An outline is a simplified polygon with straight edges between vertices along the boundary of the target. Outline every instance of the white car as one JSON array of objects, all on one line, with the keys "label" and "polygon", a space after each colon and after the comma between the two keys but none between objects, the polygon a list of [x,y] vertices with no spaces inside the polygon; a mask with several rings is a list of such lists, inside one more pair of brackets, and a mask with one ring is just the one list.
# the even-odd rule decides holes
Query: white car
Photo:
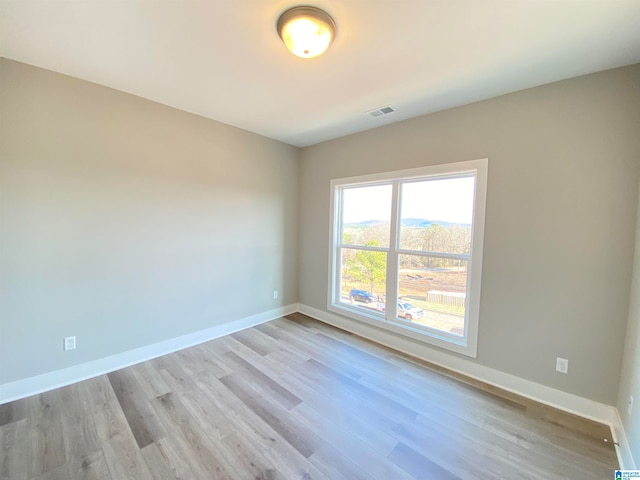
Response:
[{"label": "white car", "polygon": [[[423,309],[414,306],[407,302],[399,301],[397,305],[397,316],[404,319],[408,321],[412,321],[414,319],[418,319],[422,317],[424,313]],[[377,311],[385,312],[385,304],[382,302],[378,302],[376,306]]]},{"label": "white car", "polygon": [[398,317],[403,318],[408,321],[421,318],[424,313],[423,309],[415,307],[410,303],[406,302],[398,301],[397,312]]}]

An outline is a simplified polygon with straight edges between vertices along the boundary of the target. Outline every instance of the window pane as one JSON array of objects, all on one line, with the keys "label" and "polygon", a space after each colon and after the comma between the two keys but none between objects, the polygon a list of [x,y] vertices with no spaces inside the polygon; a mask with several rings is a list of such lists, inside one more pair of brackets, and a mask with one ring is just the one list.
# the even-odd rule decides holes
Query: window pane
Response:
[{"label": "window pane", "polygon": [[342,218],[342,243],[349,245],[364,245],[389,247],[392,185],[385,185],[349,188],[343,189]]},{"label": "window pane", "polygon": [[386,285],[386,268],[387,254],[383,252],[344,248],[341,252],[342,261],[341,265],[340,288],[340,302],[384,313],[385,307]]},{"label": "window pane", "polygon": [[460,177],[462,178],[439,179],[424,181],[402,183],[401,191],[400,248],[410,250],[441,252],[461,254],[469,254],[471,250],[472,223],[475,186],[475,177]]},{"label": "window pane", "polygon": [[464,326],[467,277],[467,261],[461,260],[444,259],[435,257],[416,255],[399,255],[399,281],[398,318],[420,324],[452,334],[464,336],[465,332]]}]

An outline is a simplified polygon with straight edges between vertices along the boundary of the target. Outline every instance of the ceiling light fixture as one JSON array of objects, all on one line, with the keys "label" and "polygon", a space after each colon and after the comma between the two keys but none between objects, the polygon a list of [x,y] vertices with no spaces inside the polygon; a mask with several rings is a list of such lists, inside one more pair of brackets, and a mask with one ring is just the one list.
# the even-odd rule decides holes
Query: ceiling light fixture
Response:
[{"label": "ceiling light fixture", "polygon": [[291,52],[298,57],[307,58],[314,58],[324,53],[335,37],[336,27],[335,22],[329,14],[318,8],[311,6],[297,6],[283,12],[277,22],[277,30],[280,37]]}]

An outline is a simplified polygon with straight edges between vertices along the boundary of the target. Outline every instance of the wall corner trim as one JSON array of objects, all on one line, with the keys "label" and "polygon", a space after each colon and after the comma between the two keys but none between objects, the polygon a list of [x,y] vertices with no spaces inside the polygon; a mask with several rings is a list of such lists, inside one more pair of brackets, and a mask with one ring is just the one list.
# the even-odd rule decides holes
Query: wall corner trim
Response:
[{"label": "wall corner trim", "polygon": [[614,442],[617,443],[616,448],[620,469],[625,470],[636,470],[636,465],[624,428],[618,409],[614,407],[614,417],[611,423],[612,434]]},{"label": "wall corner trim", "polygon": [[[621,469],[635,469],[635,465],[618,411],[615,407],[598,402],[559,390],[478,364],[468,359],[430,348],[422,349],[411,348],[416,343],[368,325],[362,327],[359,322],[299,303],[298,311],[310,317],[402,352],[502,389],[567,412],[610,426],[614,442],[617,442],[616,451]],[[366,334],[367,330],[376,334]]]},{"label": "wall corner trim", "polygon": [[117,354],[66,368],[0,385],[0,404],[23,398],[85,380],[189,347],[288,315],[298,310],[298,304],[290,304],[226,323]]}]

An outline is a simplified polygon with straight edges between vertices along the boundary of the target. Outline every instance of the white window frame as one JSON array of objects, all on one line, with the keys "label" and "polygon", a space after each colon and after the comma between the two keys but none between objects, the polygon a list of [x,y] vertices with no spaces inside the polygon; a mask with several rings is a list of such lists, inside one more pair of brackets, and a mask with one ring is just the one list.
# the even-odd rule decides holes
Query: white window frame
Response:
[{"label": "white window frame", "polygon": [[[336,179],[331,180],[330,219],[330,242],[328,296],[328,310],[353,319],[435,346],[471,357],[476,358],[479,320],[482,265],[488,169],[488,159],[474,160],[429,166],[412,169]],[[379,247],[352,245],[354,249],[382,251],[387,253],[386,299],[398,298],[399,255],[417,253],[399,248],[399,233],[398,222],[401,210],[399,188],[401,182],[453,178],[462,176],[475,176],[475,188],[472,231],[471,252],[468,257],[467,292],[465,303],[465,332],[462,337],[421,325],[411,325],[397,319],[397,302],[389,301],[384,313],[367,312],[360,308],[340,302],[341,261],[340,250],[350,246],[341,244],[342,236],[342,193],[344,188],[392,184],[392,197],[389,247]],[[422,255],[441,256],[434,252],[417,252]]]}]

